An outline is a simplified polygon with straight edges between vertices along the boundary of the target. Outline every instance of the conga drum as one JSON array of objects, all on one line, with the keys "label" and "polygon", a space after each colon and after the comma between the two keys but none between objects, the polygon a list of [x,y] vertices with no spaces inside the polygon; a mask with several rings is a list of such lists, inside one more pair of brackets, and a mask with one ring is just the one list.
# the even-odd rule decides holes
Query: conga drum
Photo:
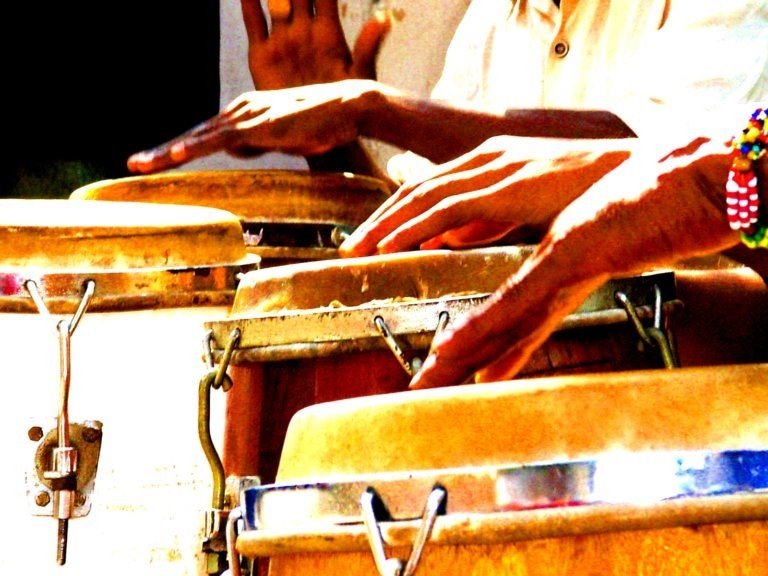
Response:
[{"label": "conga drum", "polygon": [[705,366],[742,363],[757,363],[768,362],[768,290],[762,277],[748,267],[726,265],[707,267],[686,267],[675,271],[677,296],[685,304],[675,316],[675,333],[677,337],[677,351],[681,366]]},{"label": "conga drum", "polygon": [[215,170],[207,171],[175,172],[98,181],[75,190],[70,197],[76,199],[203,205],[227,210],[240,218],[248,251],[262,257],[262,267],[312,260],[332,259],[338,256],[337,248],[347,233],[365,220],[389,196],[385,182],[376,178],[348,173],[323,173],[289,170]]},{"label": "conga drum", "polygon": [[[265,483],[274,480],[285,431],[292,415],[304,406],[338,399],[406,390],[411,377],[426,354],[436,331],[478,305],[520,266],[533,247],[490,248],[461,251],[428,251],[295,264],[258,270],[243,276],[229,317],[206,323],[212,334],[216,358],[222,358],[235,332],[240,334],[227,368],[235,384],[227,395],[227,412],[223,451],[224,468],[229,476],[259,476]],[[524,373],[540,376],[581,372],[663,367],[661,356],[638,349],[638,335],[615,296],[618,291],[634,302],[638,314],[644,310],[646,320],[662,308],[675,307],[674,276],[669,271],[612,281],[590,296],[577,313],[566,318],[561,327],[525,366]]]},{"label": "conga drum", "polygon": [[576,574],[626,575],[758,575],[768,571],[768,365],[755,364],[707,368],[688,368],[567,376],[462,386],[343,400],[305,408],[294,416],[287,435],[276,483],[243,490],[240,509],[246,529],[235,536],[233,547],[246,558],[269,558],[270,575],[391,574],[518,574],[569,576]]},{"label": "conga drum", "polygon": [[[3,441],[2,508],[7,518],[0,529],[4,548],[0,564],[3,574],[100,576],[107,573],[192,576],[201,572],[204,513],[211,501],[211,470],[198,442],[198,384],[202,376],[203,321],[229,312],[239,276],[257,267],[258,257],[245,251],[239,219],[227,212],[211,208],[134,203],[57,200],[0,200],[0,322],[3,332],[2,360],[5,397],[0,406],[0,430]],[[222,400],[211,410],[218,426],[224,425]]]}]

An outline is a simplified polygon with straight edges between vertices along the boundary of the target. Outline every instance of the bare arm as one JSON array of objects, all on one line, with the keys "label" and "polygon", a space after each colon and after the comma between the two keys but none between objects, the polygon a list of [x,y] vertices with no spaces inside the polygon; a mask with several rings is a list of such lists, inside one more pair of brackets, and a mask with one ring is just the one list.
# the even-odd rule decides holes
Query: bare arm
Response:
[{"label": "bare arm", "polygon": [[128,161],[129,168],[136,172],[152,172],[178,166],[196,158],[224,150],[237,155],[252,155],[271,149],[308,156],[324,154],[335,148],[353,143],[359,136],[377,139],[420,154],[436,162],[444,162],[471,150],[492,136],[501,135],[582,138],[621,138],[634,136],[624,123],[609,111],[592,111],[517,110],[501,115],[446,104],[414,96],[370,80],[346,80],[337,82],[277,90],[248,92],[236,99],[220,114],[190,131],[152,150],[134,155]]},{"label": "bare arm", "polygon": [[627,138],[636,136],[622,120],[610,111],[593,110],[514,109],[502,114],[495,114],[475,108],[413,96],[405,93],[381,92],[374,94],[373,102],[360,121],[360,131],[366,136],[392,144],[406,150],[410,150],[437,163],[443,163],[459,156],[475,148],[491,137],[501,135],[528,137],[566,138],[581,139]]},{"label": "bare arm", "polygon": [[[565,209],[555,221],[545,239],[524,266],[495,293],[488,303],[436,339],[432,353],[411,384],[416,388],[448,385],[462,383],[475,372],[479,380],[496,380],[514,376],[534,351],[555,329],[564,316],[571,312],[596,288],[611,277],[632,274],[688,257],[719,251],[738,244],[738,235],[729,228],[725,217],[724,186],[730,161],[721,143],[709,143],[663,159],[633,157],[610,173]],[[767,259],[766,250],[756,256]]]}]

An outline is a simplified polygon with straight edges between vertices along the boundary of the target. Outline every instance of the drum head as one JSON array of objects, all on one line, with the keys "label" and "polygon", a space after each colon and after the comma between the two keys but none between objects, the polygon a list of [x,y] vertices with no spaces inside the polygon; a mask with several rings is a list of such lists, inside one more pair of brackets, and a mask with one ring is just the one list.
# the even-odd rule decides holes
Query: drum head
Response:
[{"label": "drum head", "polygon": [[207,293],[230,292],[229,301],[235,290],[237,274],[257,267],[258,258],[246,251],[239,222],[233,215],[222,210],[201,207],[117,202],[80,202],[65,200],[0,200],[0,242],[4,247],[0,260],[0,283],[3,287],[3,307],[12,310],[17,297],[29,304],[25,284],[33,280],[43,297],[63,300],[80,299],[83,284],[88,278],[97,282],[95,306],[115,298],[154,305],[185,292],[191,301],[207,302]]},{"label": "drum head", "polygon": [[384,182],[375,178],[344,173],[312,173],[305,171],[279,170],[220,170],[215,171],[176,172],[99,181],[76,190],[71,195],[72,199],[146,202],[155,203],[198,205],[219,208],[233,213],[245,224],[255,230],[259,224],[322,224],[355,226],[367,218],[388,196],[388,190]]}]

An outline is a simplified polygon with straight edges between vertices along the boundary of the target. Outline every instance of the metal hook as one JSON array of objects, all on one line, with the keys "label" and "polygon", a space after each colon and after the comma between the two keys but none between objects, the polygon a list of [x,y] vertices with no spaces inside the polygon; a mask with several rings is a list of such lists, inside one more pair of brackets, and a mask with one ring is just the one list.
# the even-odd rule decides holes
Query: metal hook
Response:
[{"label": "metal hook", "polygon": [[230,334],[230,339],[224,351],[215,379],[212,386],[217,389],[224,385],[224,392],[228,391],[232,384],[230,380],[226,377],[226,372],[230,363],[233,354],[241,337],[241,331],[239,328],[235,328]]},{"label": "metal hook", "polygon": [[422,516],[422,521],[408,559],[404,566],[400,559],[386,557],[383,539],[374,507],[380,501],[378,496],[372,488],[367,489],[361,496],[361,509],[367,535],[377,569],[381,576],[413,576],[421,559],[424,547],[430,536],[436,520],[447,494],[446,490],[440,486],[435,486],[429,495]]},{"label": "metal hook", "polygon": [[[411,361],[408,360],[405,353],[397,341],[393,333],[385,321],[381,316],[377,315],[374,319],[374,323],[377,328],[384,339],[386,344],[408,376],[413,377],[416,372],[421,368],[422,363],[422,359],[418,357],[414,357]],[[450,314],[446,310],[439,312],[437,325],[429,349],[431,351],[434,340],[446,327],[450,319]]]},{"label": "metal hook", "polygon": [[399,345],[394,335],[385,321],[382,317],[377,315],[374,319],[374,324],[384,339],[385,342],[396,358],[401,366],[408,375],[412,377],[414,375],[414,371],[410,363],[406,358],[405,353]]},{"label": "metal hook", "polygon": [[654,285],[654,310],[653,327],[646,329],[641,320],[634,305],[624,292],[618,291],[614,294],[617,301],[622,304],[638,335],[645,344],[659,351],[665,368],[677,368],[679,364],[668,336],[662,328],[663,320],[663,312],[661,291],[658,285]]}]

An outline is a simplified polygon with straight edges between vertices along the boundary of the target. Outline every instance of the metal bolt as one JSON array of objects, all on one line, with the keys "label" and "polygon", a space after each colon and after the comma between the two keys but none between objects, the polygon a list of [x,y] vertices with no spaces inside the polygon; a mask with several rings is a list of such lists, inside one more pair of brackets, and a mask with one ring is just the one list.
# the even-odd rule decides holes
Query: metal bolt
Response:
[{"label": "metal bolt", "polygon": [[28,431],[28,436],[30,440],[36,442],[43,438],[43,429],[39,426],[31,426]]},{"label": "metal bolt", "polygon": [[101,437],[102,433],[101,429],[92,427],[87,427],[83,429],[82,433],[84,441],[91,443],[98,441]]},{"label": "metal bolt", "polygon": [[35,498],[35,502],[37,506],[41,507],[45,507],[50,503],[51,499],[50,494],[45,491],[41,491],[36,494]]}]

